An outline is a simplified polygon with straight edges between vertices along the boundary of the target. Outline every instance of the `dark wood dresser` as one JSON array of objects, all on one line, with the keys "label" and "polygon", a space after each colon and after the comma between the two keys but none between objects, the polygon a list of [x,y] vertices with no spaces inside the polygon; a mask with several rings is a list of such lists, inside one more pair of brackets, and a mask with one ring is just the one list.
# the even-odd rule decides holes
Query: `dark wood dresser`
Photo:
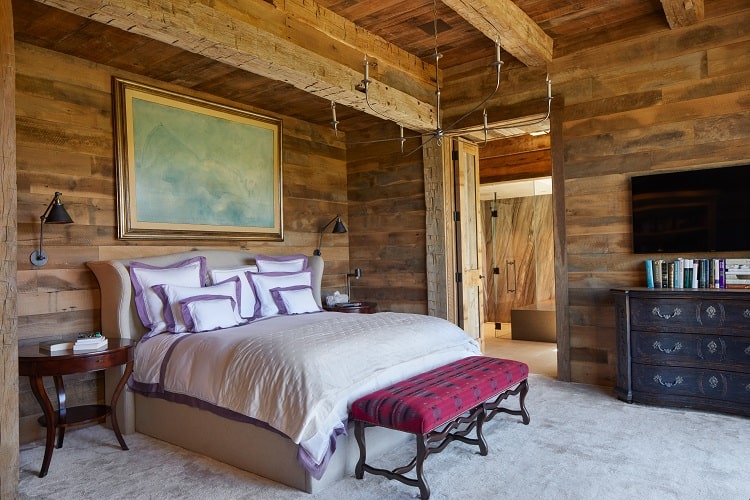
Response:
[{"label": "dark wood dresser", "polygon": [[615,394],[623,401],[712,410],[750,416],[750,290],[702,289],[665,289],[630,288],[614,290],[617,340],[617,369]]}]

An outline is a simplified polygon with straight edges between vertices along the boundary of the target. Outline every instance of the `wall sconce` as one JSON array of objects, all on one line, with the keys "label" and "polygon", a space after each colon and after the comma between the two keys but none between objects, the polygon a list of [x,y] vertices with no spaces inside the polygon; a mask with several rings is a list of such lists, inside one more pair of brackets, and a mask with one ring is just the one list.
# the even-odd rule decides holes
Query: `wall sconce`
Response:
[{"label": "wall sconce", "polygon": [[320,229],[320,234],[318,247],[314,250],[313,255],[320,256],[321,254],[320,247],[321,249],[324,231],[333,223],[336,222],[331,232],[334,233],[346,233],[347,229],[341,220],[341,217],[338,213],[333,219]]},{"label": "wall sconce", "polygon": [[362,274],[361,269],[359,268],[355,268],[353,273],[347,273],[346,278],[347,276],[347,294],[349,302],[352,302],[351,294],[350,279],[352,276],[356,279],[360,279]]},{"label": "wall sconce", "polygon": [[60,197],[62,193],[56,191],[54,197],[40,218],[41,222],[40,227],[39,249],[31,253],[30,258],[31,263],[35,266],[40,267],[46,264],[48,259],[47,255],[43,250],[43,231],[44,225],[48,223],[53,224],[63,224],[74,223],[61,202]]}]

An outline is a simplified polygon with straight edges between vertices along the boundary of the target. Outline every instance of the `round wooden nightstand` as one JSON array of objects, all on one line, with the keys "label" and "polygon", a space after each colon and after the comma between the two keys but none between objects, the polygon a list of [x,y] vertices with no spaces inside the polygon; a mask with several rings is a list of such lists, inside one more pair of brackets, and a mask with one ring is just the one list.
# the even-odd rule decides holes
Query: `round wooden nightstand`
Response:
[{"label": "round wooden nightstand", "polygon": [[[47,474],[53,451],[56,431],[59,429],[57,448],[62,448],[66,427],[104,420],[110,415],[113,430],[122,450],[128,450],[117,423],[115,408],[121,392],[133,369],[133,354],[135,342],[129,339],[109,339],[107,347],[94,351],[75,353],[71,350],[50,353],[40,350],[37,345],[30,345],[19,348],[19,375],[29,377],[32,392],[39,403],[44,414],[40,419],[40,423],[46,427],[46,443],[44,457],[39,477],[43,477]],[[89,372],[120,366],[125,364],[125,370],[113,394],[110,405],[89,405],[67,408],[62,375]],[[43,376],[52,376],[55,383],[59,410],[55,411],[44,388]]]},{"label": "round wooden nightstand", "polygon": [[335,312],[352,313],[371,314],[377,312],[377,303],[373,302],[355,302],[351,303],[336,304],[332,306],[324,306],[324,310]]}]

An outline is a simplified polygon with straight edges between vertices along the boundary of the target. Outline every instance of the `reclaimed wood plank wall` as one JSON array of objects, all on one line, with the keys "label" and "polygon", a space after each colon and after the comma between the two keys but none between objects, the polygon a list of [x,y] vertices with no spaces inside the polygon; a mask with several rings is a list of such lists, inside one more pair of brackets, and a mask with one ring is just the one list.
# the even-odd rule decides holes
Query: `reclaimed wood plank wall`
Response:
[{"label": "reclaimed wood plank wall", "polygon": [[[333,138],[330,130],[283,116],[283,172],[284,242],[213,242],[184,240],[122,241],[116,238],[116,189],[113,153],[111,77],[115,75],[157,85],[193,95],[197,94],[41,48],[16,42],[17,69],[16,88],[18,223],[18,343],[36,342],[38,338],[69,334],[100,329],[98,282],[85,265],[86,261],[144,256],[201,248],[224,248],[271,254],[310,253],[317,245],[319,228],[338,212],[348,219],[346,159],[344,146]],[[323,290],[345,289],[351,231],[347,234],[325,239],[323,253],[326,259]],[[45,227],[45,249],[50,261],[43,268],[33,268],[28,257],[39,243],[39,219],[56,190],[63,192],[63,201],[75,224]],[[83,375],[65,382],[70,404],[80,404],[103,401],[103,382],[95,375]],[[24,378],[20,380],[21,441],[37,438],[39,428],[34,419],[40,412]],[[260,109],[245,106],[248,110],[265,113]]]},{"label": "reclaimed wood plank wall", "polygon": [[[563,123],[565,195],[568,266],[571,377],[573,381],[613,386],[615,371],[615,343],[614,310],[609,289],[615,286],[644,286],[643,259],[661,256],[635,255],[632,251],[630,193],[630,176],[651,173],[750,163],[750,8],[730,16],[714,15],[707,4],[706,23],[675,30],[664,29],[644,36],[555,59],[549,67],[556,93],[564,94],[565,104]],[[748,257],[746,253],[721,255]]]},{"label": "reclaimed wood plank wall", "polygon": [[0,209],[2,213],[2,226],[0,240],[0,498],[17,498],[19,453],[18,412],[17,307],[16,258],[16,157],[15,134],[15,51],[10,0],[0,0]]},{"label": "reclaimed wood plank wall", "polygon": [[363,275],[360,280],[351,280],[353,300],[368,300],[377,302],[380,310],[427,314],[425,195],[423,168],[421,154],[403,155],[396,141],[351,147],[347,153],[348,173],[349,220],[351,232],[349,247],[351,268],[361,267]]}]

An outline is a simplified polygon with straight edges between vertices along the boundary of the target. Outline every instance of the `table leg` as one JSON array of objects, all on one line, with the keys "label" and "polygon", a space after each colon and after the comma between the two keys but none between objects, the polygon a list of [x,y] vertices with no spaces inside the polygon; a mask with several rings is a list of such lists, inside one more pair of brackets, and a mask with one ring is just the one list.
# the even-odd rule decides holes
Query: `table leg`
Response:
[{"label": "table leg", "polygon": [[58,409],[59,407],[57,422],[58,431],[57,448],[62,448],[64,439],[67,420],[67,410],[66,403],[67,399],[64,387],[62,376],[57,375],[53,377],[56,389],[58,402]]},{"label": "table leg", "polygon": [[113,430],[120,445],[123,450],[127,450],[129,449],[123,438],[118,425],[116,407],[119,397],[133,369],[133,362],[131,359],[125,366],[124,372],[113,394],[110,406],[111,410],[111,421]]},{"label": "table leg", "polygon": [[45,416],[46,428],[46,438],[45,451],[42,466],[39,475],[40,478],[46,476],[51,461],[55,438],[56,424],[56,418],[54,409],[44,388],[43,381],[43,377],[39,376],[30,376],[29,378],[32,392],[39,403]]}]

